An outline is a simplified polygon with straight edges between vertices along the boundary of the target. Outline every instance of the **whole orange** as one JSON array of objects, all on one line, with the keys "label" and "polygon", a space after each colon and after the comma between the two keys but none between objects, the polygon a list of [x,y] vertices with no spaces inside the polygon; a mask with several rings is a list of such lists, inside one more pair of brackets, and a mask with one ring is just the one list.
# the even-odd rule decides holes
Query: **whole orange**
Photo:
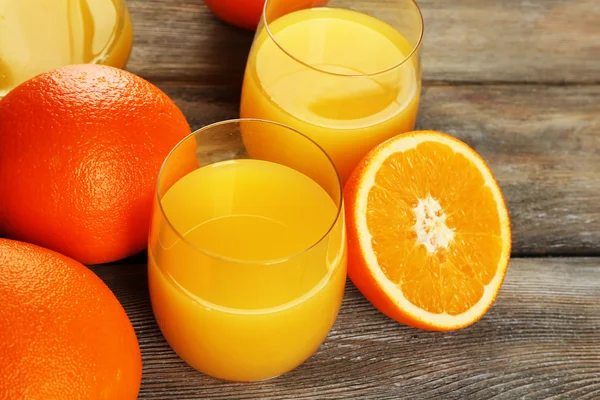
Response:
[{"label": "whole orange", "polygon": [[161,90],[139,77],[123,70],[100,65],[73,65],[47,72],[21,84],[0,101],[0,233],[6,237],[39,245],[59,252],[86,264],[104,263],[124,258],[143,250],[146,246],[155,183],[161,164],[170,150],[184,137],[190,133],[189,125],[180,110]]},{"label": "whole orange", "polygon": [[219,18],[228,23],[245,29],[251,30],[256,29],[261,16],[265,0],[204,0],[204,2],[209,9]]},{"label": "whole orange", "polygon": [[136,399],[141,381],[141,357],[136,335],[124,310],[108,287],[89,269],[77,262],[57,253],[33,245],[0,238],[0,356],[0,399],[67,399],[74,400],[117,399],[121,400]]},{"label": "whole orange", "polygon": [[[245,29],[252,30],[256,29],[262,15],[265,0],[203,0],[207,7],[219,18],[228,23]],[[268,16],[278,17],[296,10],[312,7],[318,7],[326,5],[329,0],[269,0],[269,11]]]}]

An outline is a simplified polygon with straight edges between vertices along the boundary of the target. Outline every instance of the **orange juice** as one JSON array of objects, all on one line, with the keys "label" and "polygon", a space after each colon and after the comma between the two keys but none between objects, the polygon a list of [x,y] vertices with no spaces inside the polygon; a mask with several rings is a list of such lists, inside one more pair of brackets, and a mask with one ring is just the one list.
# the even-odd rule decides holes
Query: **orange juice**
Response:
[{"label": "orange juice", "polygon": [[130,16],[123,0],[0,0],[0,97],[22,82],[38,74],[63,65],[81,63],[100,63],[121,68],[125,66],[132,46],[132,26]]},{"label": "orange juice", "polygon": [[271,162],[247,159],[219,162],[193,171],[175,183],[159,201],[168,220],[153,225],[149,246],[149,285],[154,313],[162,332],[175,351],[194,368],[217,378],[241,381],[259,380],[279,375],[292,369],[309,357],[322,343],[335,320],[342,300],[346,276],[346,248],[343,215],[338,216],[338,208],[327,192],[309,178],[293,169]]},{"label": "orange juice", "polygon": [[280,122],[308,135],[331,156],[344,182],[362,157],[372,148],[381,142],[400,133],[413,130],[417,113],[420,89],[420,67],[418,56],[407,58],[414,49],[403,36],[389,25],[371,16],[351,10],[322,7],[296,11],[279,18],[269,24],[269,29],[280,46],[275,43],[264,27],[258,31],[248,60],[242,93],[241,118],[257,118]]}]

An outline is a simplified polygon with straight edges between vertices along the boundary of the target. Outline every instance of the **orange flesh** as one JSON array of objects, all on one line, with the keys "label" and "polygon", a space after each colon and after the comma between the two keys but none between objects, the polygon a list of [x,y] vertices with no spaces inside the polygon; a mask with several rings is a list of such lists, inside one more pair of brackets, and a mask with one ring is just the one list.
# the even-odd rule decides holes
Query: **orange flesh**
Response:
[{"label": "orange flesh", "polygon": [[[412,149],[389,156],[376,174],[375,184],[369,192],[367,208],[367,225],[372,236],[371,243],[379,265],[387,278],[398,286],[407,300],[416,306],[432,313],[458,315],[468,310],[482,298],[485,286],[489,284],[495,275],[502,252],[501,225],[499,213],[490,188],[486,186],[479,170],[463,155],[455,152],[447,145],[435,142],[425,142]],[[434,242],[435,248],[432,252],[424,245],[417,242],[417,216],[414,210],[419,204],[419,200],[427,199],[430,195],[442,207],[435,215],[446,215],[445,225],[454,233],[447,246]]]}]

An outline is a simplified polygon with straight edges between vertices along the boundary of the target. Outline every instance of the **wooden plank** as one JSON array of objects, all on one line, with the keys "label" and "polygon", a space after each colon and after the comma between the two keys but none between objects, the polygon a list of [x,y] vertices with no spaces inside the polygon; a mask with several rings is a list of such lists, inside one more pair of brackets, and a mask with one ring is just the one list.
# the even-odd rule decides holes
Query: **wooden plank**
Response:
[{"label": "wooden plank", "polygon": [[253,39],[253,33],[227,25],[214,17],[204,5],[202,0],[173,1],[169,0],[128,0],[127,3],[131,13],[134,26],[134,43],[127,69],[150,80],[159,81],[186,81],[202,84],[241,86],[247,55]]},{"label": "wooden plank", "polygon": [[[470,144],[488,161],[504,192],[511,214],[513,230],[513,251],[515,255],[548,254],[563,255],[600,253],[600,86],[580,87],[545,87],[533,85],[483,86],[462,86],[437,86],[425,88],[417,128],[439,130],[454,135]],[[238,117],[239,88],[218,86],[198,86],[160,85],[182,109],[194,129],[215,121]]]},{"label": "wooden plank", "polygon": [[349,283],[340,315],[328,338],[315,355],[297,369],[281,377],[263,382],[242,384],[218,381],[193,370],[175,355],[163,338],[154,320],[148,297],[145,265],[98,266],[92,268],[113,290],[125,308],[137,332],[143,356],[143,379],[139,399],[311,399],[358,398],[362,399],[427,398],[461,399],[472,398],[592,399],[600,396],[600,259],[572,258],[513,259],[496,303],[483,319],[467,329],[449,333],[426,332],[403,326],[380,314]]},{"label": "wooden plank", "polygon": [[505,82],[600,82],[600,3],[596,0],[580,0],[576,1],[562,0],[463,0],[453,1],[417,0],[422,9],[426,25],[423,59],[425,80],[474,82],[482,81]]},{"label": "wooden plank", "polygon": [[[434,0],[418,0],[425,19],[425,39],[423,49],[424,81],[476,82],[563,82],[600,83],[600,2],[593,0],[570,1],[566,0],[457,0],[449,2]],[[204,7],[202,0],[173,1],[169,0],[127,0],[134,21],[135,37],[134,48],[128,68],[135,73],[154,80],[184,80],[204,84],[239,85],[253,34],[220,22]],[[374,8],[375,0],[352,0],[356,7]],[[392,3],[388,0],[378,0],[379,9],[388,9]]]}]

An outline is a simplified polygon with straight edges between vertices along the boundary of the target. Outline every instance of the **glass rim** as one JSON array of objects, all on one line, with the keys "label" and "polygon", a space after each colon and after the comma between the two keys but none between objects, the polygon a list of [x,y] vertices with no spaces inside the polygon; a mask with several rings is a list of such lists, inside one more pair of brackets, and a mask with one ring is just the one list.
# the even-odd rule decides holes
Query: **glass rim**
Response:
[{"label": "glass rim", "polygon": [[[167,223],[169,228],[174,232],[179,239],[188,245],[193,249],[211,258],[238,264],[250,264],[271,265],[283,263],[306,253],[315,247],[328,237],[340,220],[343,210],[343,187],[340,175],[331,158],[327,152],[318,144],[310,138],[297,130],[286,125],[277,122],[254,118],[240,118],[221,121],[209,124],[192,132],[181,140],[170,150],[162,164],[157,177],[155,194],[158,207],[163,218]],[[319,237],[316,241],[299,251],[290,255],[270,260],[262,260],[254,261],[224,256],[224,255],[212,252],[197,245],[185,238],[178,229],[174,227],[171,221],[166,214],[161,201],[159,190],[162,176],[168,162],[175,151],[187,141],[191,139],[195,139],[196,135],[203,132],[222,125],[238,124],[241,122],[252,122],[279,126],[303,137],[316,147],[326,158],[333,169],[339,193],[339,201],[336,205],[337,209],[335,217],[323,235]],[[307,177],[312,181],[314,182],[313,178]]]},{"label": "glass rim", "polygon": [[118,16],[114,30],[114,34],[110,40],[106,43],[102,49],[90,63],[93,64],[104,64],[105,60],[115,47],[119,39],[125,28],[126,15],[129,11],[125,0],[111,0],[115,6],[115,10]]},{"label": "glass rim", "polygon": [[367,77],[379,75],[389,72],[401,66],[415,55],[420,48],[423,41],[424,33],[424,20],[421,9],[416,2],[416,0],[407,0],[416,8],[420,22],[420,33],[416,44],[413,48],[412,51],[399,62],[385,69],[371,73],[355,74],[347,74],[328,71],[319,68],[304,61],[293,55],[276,39],[271,30],[267,18],[267,8],[270,3],[276,0],[265,0],[261,18],[269,37],[281,51],[282,51],[289,57],[302,65],[319,72],[330,75],[340,77]]}]

